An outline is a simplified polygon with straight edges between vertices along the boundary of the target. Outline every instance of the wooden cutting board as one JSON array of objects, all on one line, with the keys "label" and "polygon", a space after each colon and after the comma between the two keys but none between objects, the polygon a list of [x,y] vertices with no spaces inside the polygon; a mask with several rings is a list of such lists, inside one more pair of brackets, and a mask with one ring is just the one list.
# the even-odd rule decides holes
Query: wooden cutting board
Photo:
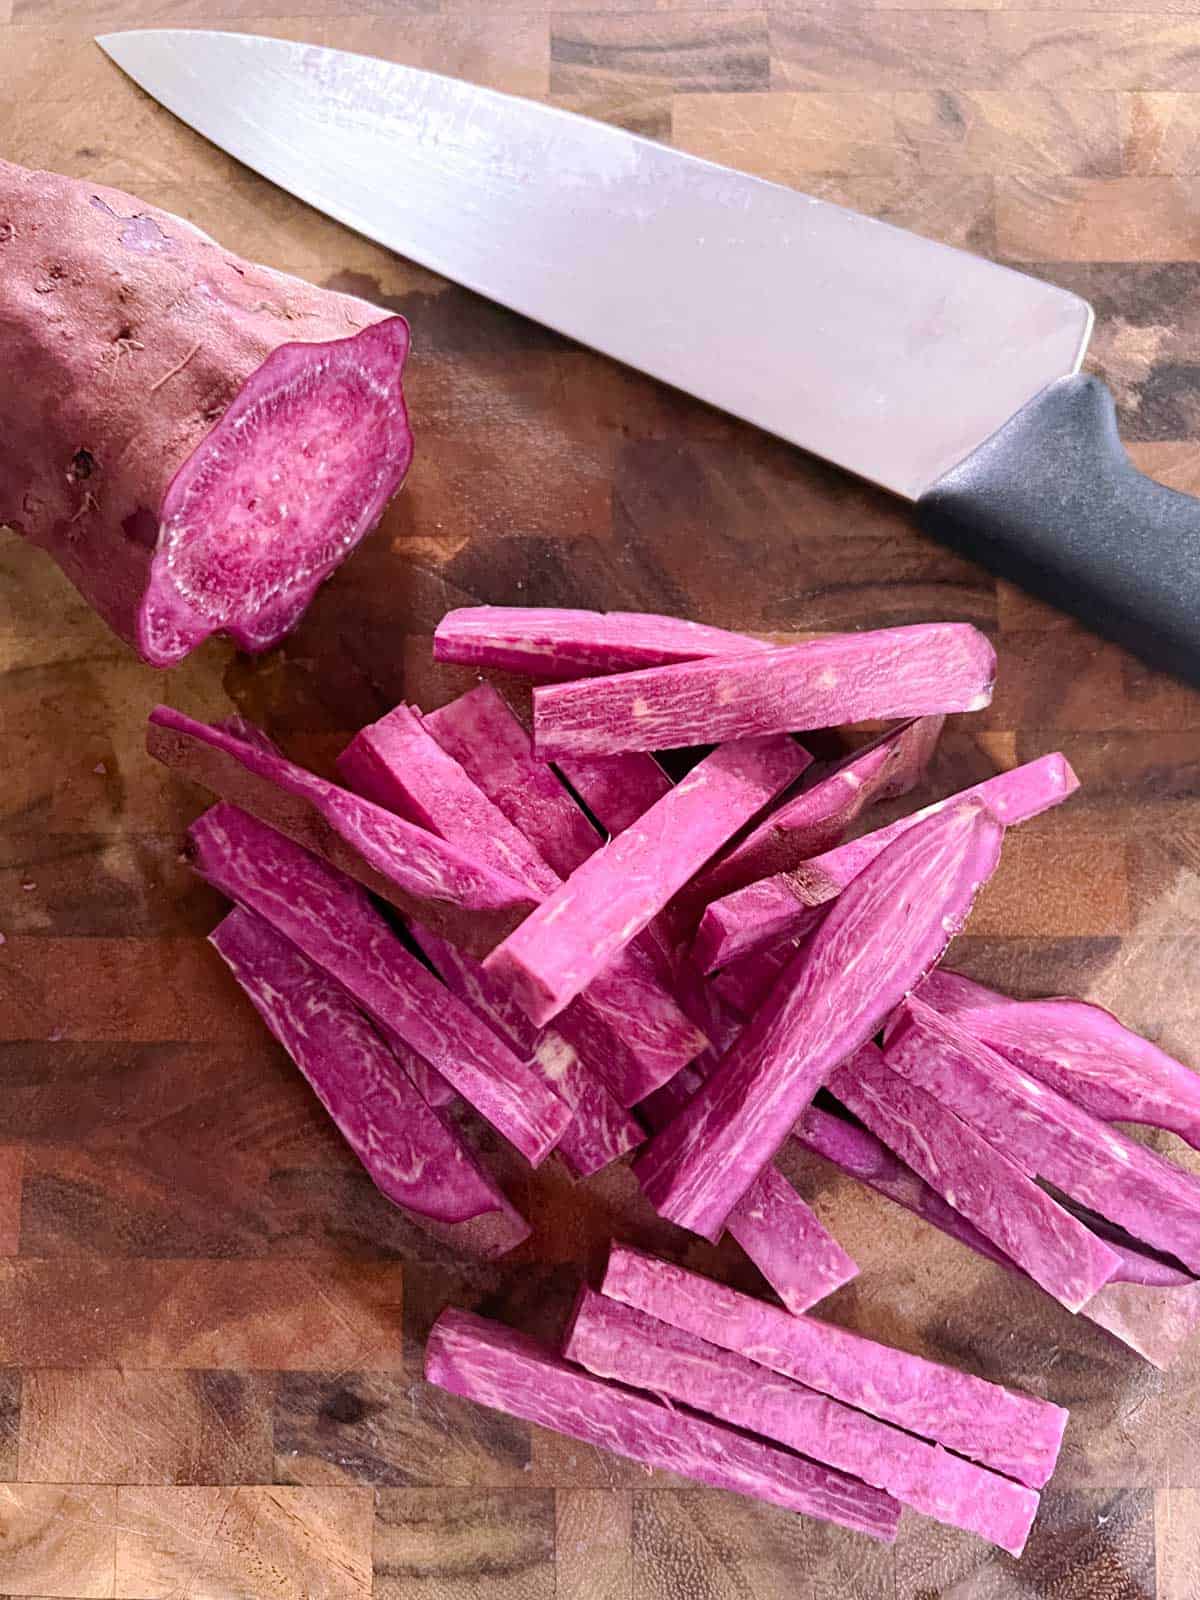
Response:
[{"label": "wooden cutting board", "polygon": [[948,1],[674,9],[451,0],[0,0],[0,98],[0,153],[126,187],[201,224],[238,251],[404,311],[415,332],[410,391],[418,452],[406,492],[281,651],[253,661],[216,645],[167,676],[142,668],[86,610],[44,557],[0,537],[0,1595],[276,1600],[930,1600],[934,1599],[1195,1600],[1200,1590],[1200,1344],[1167,1376],[911,1218],[816,1165],[793,1175],[863,1268],[822,1313],[883,1339],[1055,1399],[1073,1411],[1062,1462],[1023,1563],[911,1517],[894,1551],[642,1470],[426,1391],[419,1378],[423,1331],[447,1299],[547,1332],[613,1232],[756,1285],[732,1251],[693,1247],[650,1217],[623,1168],[574,1191],[557,1167],[516,1184],[536,1223],[536,1241],[511,1265],[466,1269],[411,1233],[375,1194],[202,942],[221,907],[178,863],[180,829],[204,802],[144,758],[143,718],[159,697],[205,717],[238,710],[263,721],[298,758],[323,765],[350,731],[404,697],[433,705],[457,686],[429,666],[429,634],[446,606],[473,601],[664,609],[734,628],[788,632],[948,618],[974,621],[996,640],[1002,672],[992,708],[950,729],[930,780],[930,797],[1057,746],[1082,775],[1082,795],[1017,835],[955,955],[965,970],[1018,993],[1064,990],[1099,998],[1184,1058],[1200,1064],[1200,699],[920,538],[902,506],[789,449],[495,309],[349,234],[240,170],[140,95],[88,42],[95,28],[173,22],[244,27],[361,49],[575,107],[1036,271],[1088,295],[1099,313],[1092,363],[1114,386],[1138,464],[1177,486],[1200,490],[1200,94],[1200,24],[1186,0],[1141,0],[1140,13]]}]

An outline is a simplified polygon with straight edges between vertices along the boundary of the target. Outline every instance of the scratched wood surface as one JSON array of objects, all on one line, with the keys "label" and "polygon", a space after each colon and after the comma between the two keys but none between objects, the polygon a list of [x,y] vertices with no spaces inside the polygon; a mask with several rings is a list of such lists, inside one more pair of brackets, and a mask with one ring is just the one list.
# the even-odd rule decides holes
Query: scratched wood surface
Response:
[{"label": "scratched wood surface", "polygon": [[323,764],[346,733],[406,696],[434,704],[455,686],[429,667],[428,634],[445,606],[473,600],[670,609],[725,626],[786,631],[959,617],[995,638],[1002,669],[993,707],[947,735],[931,794],[1059,746],[1084,778],[1083,796],[1016,837],[956,954],[967,970],[1016,991],[1087,993],[1200,1065],[1200,699],[920,538],[902,506],[785,447],[511,317],[317,217],[205,145],[126,83],[88,41],[95,29],[151,23],[223,24],[357,48],[571,106],[1014,263],[1087,294],[1099,314],[1091,362],[1113,384],[1136,459],[1165,482],[1200,491],[1200,19],[1194,0],[1111,0],[781,5],[567,1],[552,10],[497,0],[0,0],[0,154],[120,185],[189,216],[241,252],[403,310],[415,330],[410,392],[419,449],[407,491],[281,651],[253,661],[215,645],[164,678],[142,667],[106,633],[44,558],[0,534],[0,1595],[78,1600],[794,1600],[1195,1600],[1200,1593],[1200,1344],[1167,1376],[914,1220],[816,1167],[796,1176],[864,1269],[826,1314],[888,1340],[1050,1397],[1073,1410],[1061,1466],[1022,1564],[911,1517],[894,1551],[636,1468],[425,1389],[419,1377],[423,1331],[448,1298],[547,1333],[613,1231],[757,1286],[729,1251],[692,1247],[650,1217],[622,1168],[574,1190],[558,1167],[510,1179],[537,1224],[533,1243],[510,1265],[464,1268],[405,1226],[375,1194],[202,942],[220,906],[178,863],[179,831],[203,801],[143,757],[143,716],[159,697],[206,717],[238,709],[263,720],[299,758]]}]

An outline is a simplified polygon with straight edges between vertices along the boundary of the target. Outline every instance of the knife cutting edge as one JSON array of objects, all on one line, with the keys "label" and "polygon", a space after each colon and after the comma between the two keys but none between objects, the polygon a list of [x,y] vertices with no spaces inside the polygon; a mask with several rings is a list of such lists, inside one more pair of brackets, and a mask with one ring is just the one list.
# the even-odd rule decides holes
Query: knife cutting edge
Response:
[{"label": "knife cutting edge", "polygon": [[1140,474],[1119,442],[1113,399],[1101,381],[1078,371],[1092,328],[1092,310],[1080,297],[1028,275],[572,113],[370,57],[251,35],[185,30],[147,30],[106,35],[97,42],[126,73],[177,116],[249,167],[363,235],[518,312],[813,452],[914,502],[919,523],[939,540],[1068,611],[1152,664],[1200,685],[1200,504]]}]

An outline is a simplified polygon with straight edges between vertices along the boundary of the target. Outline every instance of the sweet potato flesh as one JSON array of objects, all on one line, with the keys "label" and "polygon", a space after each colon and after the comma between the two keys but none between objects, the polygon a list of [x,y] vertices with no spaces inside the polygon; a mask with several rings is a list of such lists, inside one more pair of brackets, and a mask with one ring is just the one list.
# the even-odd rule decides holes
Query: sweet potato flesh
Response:
[{"label": "sweet potato flesh", "polygon": [[178,471],[165,496],[156,550],[139,625],[142,647],[157,662],[177,660],[211,631],[227,631],[243,649],[264,649],[295,623],[316,589],[373,525],[406,469],[411,448],[397,380],[408,341],[402,322],[387,322],[341,342],[280,347],[248,381],[220,422]]}]

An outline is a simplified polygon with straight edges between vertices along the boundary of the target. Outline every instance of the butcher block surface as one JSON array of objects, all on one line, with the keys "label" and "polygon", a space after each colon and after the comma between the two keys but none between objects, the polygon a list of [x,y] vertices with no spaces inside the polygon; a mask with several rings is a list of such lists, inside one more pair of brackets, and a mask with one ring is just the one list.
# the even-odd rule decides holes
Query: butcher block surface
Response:
[{"label": "butcher block surface", "polygon": [[[0,155],[114,184],[191,218],[239,252],[404,312],[413,325],[410,393],[417,453],[407,489],[280,651],[252,660],[215,643],[166,676],[140,665],[84,606],[44,555],[0,534],[0,1596],[84,1600],[733,1600],[1195,1600],[1200,1593],[1200,1337],[1166,1375],[1022,1283],[813,1160],[790,1173],[863,1270],[821,1314],[898,1345],[1069,1406],[1065,1452],[1022,1562],[909,1514],[894,1548],[657,1474],[462,1403],[421,1383],[422,1338],[447,1301],[550,1335],[613,1233],[754,1290],[762,1286],[735,1248],[690,1241],[652,1216],[624,1165],[574,1188],[554,1161],[534,1176],[497,1156],[535,1235],[510,1263],[466,1266],[414,1231],[375,1192],[204,940],[222,905],[179,861],[181,833],[205,799],[147,759],[145,714],[160,697],[204,719],[242,711],[322,771],[351,732],[404,697],[431,708],[472,680],[430,665],[430,635],[444,609],[477,601],[666,610],[727,628],[780,634],[945,619],[975,622],[996,642],[1001,672],[990,709],[950,723],[922,800],[1058,747],[1081,775],[1081,794],[1016,834],[951,961],[1013,994],[1073,992],[1102,1001],[1185,1060],[1200,1063],[1200,698],[921,537],[906,507],[789,448],[512,316],[326,221],[205,144],[132,87],[89,41],[95,30],[164,23],[232,27],[360,49],[585,111],[1033,271],[1091,298],[1099,319],[1089,364],[1112,384],[1135,459],[1168,484],[1200,487],[1200,31],[1190,0],[1105,0],[781,5],[567,4],[552,11],[493,0],[0,0]],[[1164,1134],[1151,1141],[1200,1172],[1200,1158]]]}]

